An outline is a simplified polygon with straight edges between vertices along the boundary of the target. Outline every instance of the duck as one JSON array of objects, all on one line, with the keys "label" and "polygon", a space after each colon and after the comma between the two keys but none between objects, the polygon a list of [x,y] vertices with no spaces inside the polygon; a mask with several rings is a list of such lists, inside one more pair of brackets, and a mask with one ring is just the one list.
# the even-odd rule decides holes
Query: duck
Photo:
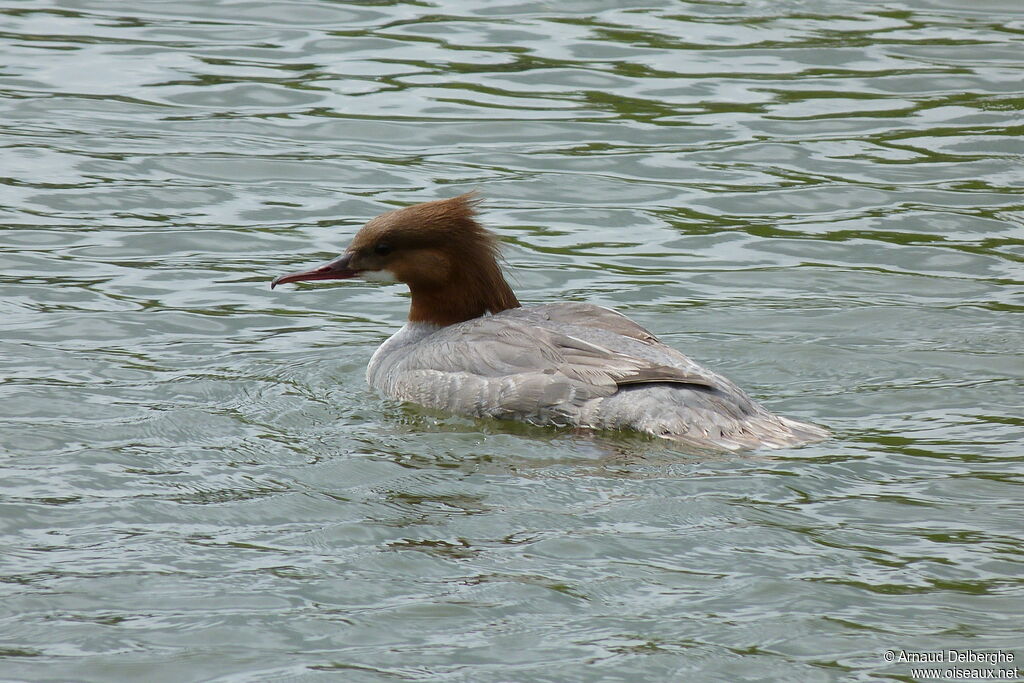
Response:
[{"label": "duck", "polygon": [[506,279],[500,264],[499,238],[478,221],[479,196],[474,192],[391,210],[365,223],[340,257],[311,269],[281,275],[272,280],[271,289],[287,283],[352,279],[405,283],[411,294],[408,321],[374,351],[365,371],[369,386],[385,397],[467,417],[520,421],[535,425],[638,432],[691,448],[721,451],[793,447],[826,439],[830,433],[822,427],[771,413],[730,380],[702,366],[621,313],[599,305],[577,301],[522,305]]}]

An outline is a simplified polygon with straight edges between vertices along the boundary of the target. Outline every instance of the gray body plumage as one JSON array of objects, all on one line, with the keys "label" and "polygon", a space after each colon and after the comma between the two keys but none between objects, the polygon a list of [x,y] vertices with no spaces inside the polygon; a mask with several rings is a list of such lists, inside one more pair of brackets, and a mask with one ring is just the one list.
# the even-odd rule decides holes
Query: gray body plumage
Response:
[{"label": "gray body plumage", "polygon": [[368,384],[385,396],[467,416],[518,420],[540,425],[574,426],[598,429],[630,429],[704,448],[729,449],[791,446],[827,438],[827,430],[770,413],[729,380],[706,369],[660,341],[648,331],[615,311],[585,303],[561,303],[511,309],[444,327],[423,323],[409,323],[383,344],[372,357],[367,370]]}]

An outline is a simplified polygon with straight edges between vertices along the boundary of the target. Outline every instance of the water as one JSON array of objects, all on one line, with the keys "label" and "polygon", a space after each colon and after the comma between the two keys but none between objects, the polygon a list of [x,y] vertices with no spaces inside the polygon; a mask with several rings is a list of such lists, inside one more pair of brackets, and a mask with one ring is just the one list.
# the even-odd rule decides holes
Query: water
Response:
[{"label": "water", "polygon": [[[1024,7],[1012,0],[641,2],[393,3],[29,0],[0,4],[0,272],[3,276],[0,407],[0,677],[22,681],[783,681],[913,680],[910,663],[885,661],[884,651],[1002,650],[1023,661],[1021,347]],[[700,457],[634,436],[550,430],[441,417],[374,397],[361,376],[372,350],[402,322],[407,304],[402,288],[360,282],[268,290],[271,277],[335,256],[361,222],[384,210],[477,188],[487,199],[486,222],[503,236],[515,286],[524,301],[585,300],[618,308],[784,414],[829,426],[834,441],[782,453]]]}]

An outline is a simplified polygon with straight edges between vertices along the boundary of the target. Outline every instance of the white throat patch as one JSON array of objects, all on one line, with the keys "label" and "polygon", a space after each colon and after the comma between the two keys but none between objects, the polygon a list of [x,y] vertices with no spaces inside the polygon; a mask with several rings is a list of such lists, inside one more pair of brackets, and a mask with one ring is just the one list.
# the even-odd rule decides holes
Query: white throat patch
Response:
[{"label": "white throat patch", "polygon": [[395,283],[397,280],[393,273],[389,270],[385,270],[367,271],[360,271],[360,277],[367,281],[389,283]]}]

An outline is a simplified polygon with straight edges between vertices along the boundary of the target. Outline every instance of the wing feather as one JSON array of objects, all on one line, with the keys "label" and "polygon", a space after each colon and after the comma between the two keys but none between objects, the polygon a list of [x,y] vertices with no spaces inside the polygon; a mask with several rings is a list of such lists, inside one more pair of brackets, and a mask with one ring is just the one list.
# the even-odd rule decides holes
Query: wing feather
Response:
[{"label": "wing feather", "polygon": [[608,348],[565,333],[534,325],[525,320],[485,317],[462,324],[458,334],[446,335],[443,330],[420,343],[416,353],[401,358],[392,376],[398,381],[391,394],[406,400],[471,414],[524,419],[540,409],[568,414],[587,400],[614,395],[620,386],[656,382],[691,385],[712,390],[716,385],[708,376]]}]

